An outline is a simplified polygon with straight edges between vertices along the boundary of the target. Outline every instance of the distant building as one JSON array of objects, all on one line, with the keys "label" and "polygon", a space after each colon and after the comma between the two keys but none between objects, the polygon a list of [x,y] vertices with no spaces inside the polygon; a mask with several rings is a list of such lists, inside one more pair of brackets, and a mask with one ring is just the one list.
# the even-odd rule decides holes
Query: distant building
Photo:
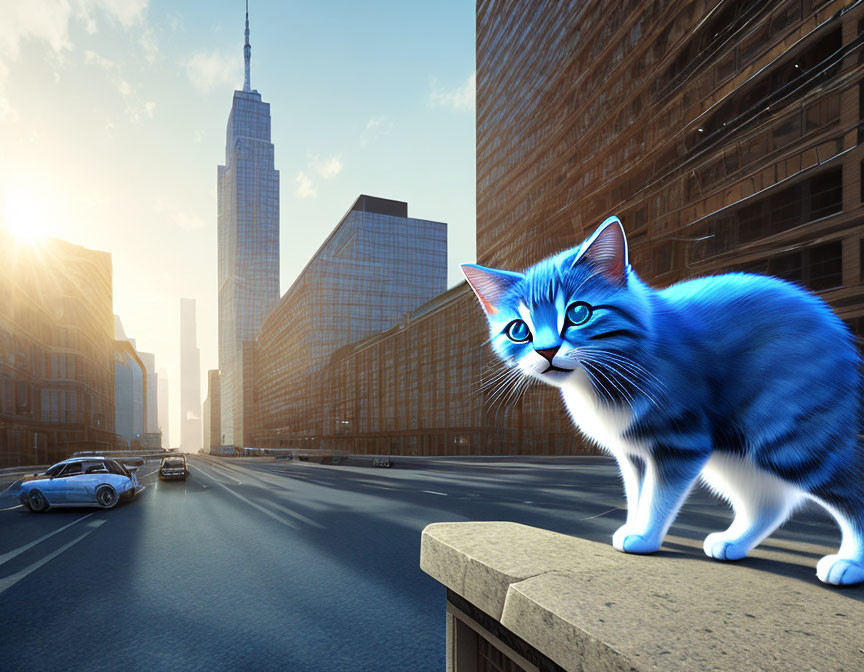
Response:
[{"label": "distant building", "polygon": [[115,433],[114,402],[112,300],[112,264],[110,254],[91,250],[55,239],[36,246],[17,243],[9,233],[0,228],[0,466],[43,464],[62,459],[79,450],[111,449],[123,445]]},{"label": "distant building", "polygon": [[392,327],[400,318],[446,290],[447,227],[444,223],[407,217],[407,203],[361,195],[334,229],[262,326],[256,346],[254,387],[256,415],[255,447],[302,446],[318,440],[326,431],[323,379],[329,358],[340,347]]},{"label": "distant building", "polygon": [[197,452],[201,447],[202,440],[200,374],[200,352],[197,346],[196,303],[194,299],[180,298],[180,353],[181,375],[181,449],[188,452]]},{"label": "distant building", "polygon": [[138,352],[145,367],[147,375],[147,383],[146,387],[147,395],[145,427],[145,433],[151,434],[155,434],[159,432],[158,418],[158,377],[155,367],[155,355],[152,353]]},{"label": "distant building", "polygon": [[222,444],[220,434],[221,429],[220,414],[220,393],[221,389],[220,382],[220,372],[216,370],[208,370],[208,395],[205,403],[204,422],[204,451],[214,454],[222,453]]},{"label": "distant building", "polygon": [[114,315],[114,376],[115,422],[116,432],[125,439],[127,448],[136,449],[140,447],[142,437],[146,432],[148,410],[147,405],[148,371],[145,362],[135,347],[135,340],[127,337],[119,316]]},{"label": "distant building", "polygon": [[503,367],[485,348],[488,337],[485,316],[477,307],[475,295],[464,282],[420,307],[392,328],[341,348],[328,361],[321,398],[325,420],[320,432],[320,447],[357,453],[408,455],[446,455],[523,453],[570,454],[578,449],[571,422],[558,404],[544,403],[544,397],[525,396],[520,404],[504,385],[497,394],[492,387],[481,392],[481,381],[497,378]]},{"label": "distant building", "polygon": [[162,439],[162,448],[171,448],[170,437],[169,411],[170,407],[169,400],[169,383],[165,369],[160,369],[158,373],[158,396],[157,400],[158,414],[158,424]]},{"label": "distant building", "polygon": [[203,439],[202,448],[205,452],[209,452],[210,444],[210,397],[208,393],[202,406],[202,417]]},{"label": "distant building", "polygon": [[279,299],[279,173],[274,167],[274,147],[271,141],[270,107],[250,84],[251,52],[247,11],[244,52],[245,72],[243,91],[235,91],[227,128],[225,164],[218,167],[217,187],[218,201],[218,248],[219,366],[221,373],[221,439],[226,446],[242,446],[247,441],[245,423],[252,413],[249,396],[251,388],[252,363],[248,355],[261,325]]}]

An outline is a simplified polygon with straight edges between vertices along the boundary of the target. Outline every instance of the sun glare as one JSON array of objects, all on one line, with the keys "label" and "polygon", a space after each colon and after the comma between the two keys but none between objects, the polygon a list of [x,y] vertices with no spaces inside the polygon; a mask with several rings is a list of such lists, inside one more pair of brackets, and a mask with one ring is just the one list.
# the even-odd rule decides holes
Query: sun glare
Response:
[{"label": "sun glare", "polygon": [[32,244],[43,240],[47,234],[44,212],[38,200],[30,191],[19,189],[5,193],[3,208],[3,219],[2,223],[19,241]]}]

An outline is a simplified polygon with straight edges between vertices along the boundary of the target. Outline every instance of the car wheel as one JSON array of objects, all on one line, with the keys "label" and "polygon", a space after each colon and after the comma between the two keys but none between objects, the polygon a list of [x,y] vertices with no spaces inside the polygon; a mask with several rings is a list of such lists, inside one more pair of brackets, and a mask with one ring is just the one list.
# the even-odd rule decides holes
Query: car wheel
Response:
[{"label": "car wheel", "polygon": [[96,492],[96,502],[103,508],[111,508],[117,504],[119,497],[116,490],[111,485],[101,485]]},{"label": "car wheel", "polygon": [[39,490],[34,489],[29,491],[26,501],[29,508],[32,512],[40,513],[46,511],[49,507],[47,499]]}]

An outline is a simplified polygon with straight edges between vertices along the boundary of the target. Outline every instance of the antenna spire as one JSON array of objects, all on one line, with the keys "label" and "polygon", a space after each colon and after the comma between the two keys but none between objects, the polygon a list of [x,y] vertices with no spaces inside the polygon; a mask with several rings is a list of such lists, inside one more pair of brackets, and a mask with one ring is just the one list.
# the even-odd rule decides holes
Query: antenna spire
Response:
[{"label": "antenna spire", "polygon": [[246,0],[246,10],[245,33],[244,56],[245,67],[244,74],[244,82],[243,91],[251,91],[251,78],[250,74],[251,66],[251,46],[249,40],[250,33],[249,26],[248,0]]}]

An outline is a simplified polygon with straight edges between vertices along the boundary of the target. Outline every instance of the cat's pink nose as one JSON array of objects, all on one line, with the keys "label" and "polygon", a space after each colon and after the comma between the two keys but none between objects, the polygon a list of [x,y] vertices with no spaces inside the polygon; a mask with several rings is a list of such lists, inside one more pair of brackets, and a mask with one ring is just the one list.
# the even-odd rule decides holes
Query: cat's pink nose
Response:
[{"label": "cat's pink nose", "polygon": [[545,358],[551,363],[560,346],[557,346],[552,348],[538,349],[535,350],[536,352]]}]

